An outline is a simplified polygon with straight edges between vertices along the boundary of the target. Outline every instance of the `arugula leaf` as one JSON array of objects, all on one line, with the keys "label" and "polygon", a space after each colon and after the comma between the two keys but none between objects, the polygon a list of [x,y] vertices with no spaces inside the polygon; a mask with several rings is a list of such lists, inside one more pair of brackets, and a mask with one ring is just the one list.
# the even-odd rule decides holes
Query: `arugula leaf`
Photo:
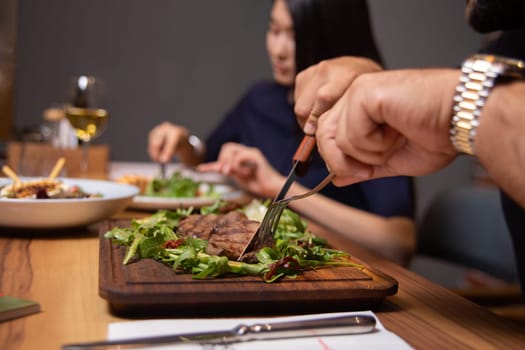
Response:
[{"label": "arugula leaf", "polygon": [[143,239],[143,237],[137,235],[134,239],[128,250],[126,255],[124,258],[123,263],[124,265],[127,264],[136,253],[141,240]]}]

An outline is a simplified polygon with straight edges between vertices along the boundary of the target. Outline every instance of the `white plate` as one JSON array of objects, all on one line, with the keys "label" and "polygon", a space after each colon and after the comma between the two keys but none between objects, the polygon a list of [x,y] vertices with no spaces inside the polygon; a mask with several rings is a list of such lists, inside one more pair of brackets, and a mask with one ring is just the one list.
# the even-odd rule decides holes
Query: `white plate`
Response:
[{"label": "white plate", "polygon": [[[131,201],[133,197],[139,193],[139,189],[134,186],[107,181],[86,179],[66,178],[60,178],[64,183],[81,187],[86,193],[100,193],[103,197],[71,199],[10,199],[0,198],[0,226],[27,228],[62,228],[88,225],[105,219],[125,208]],[[0,178],[0,186],[11,184],[11,180],[4,178]],[[22,178],[23,182],[37,178]]]},{"label": "white plate", "polygon": [[135,196],[132,201],[128,206],[128,208],[143,210],[156,210],[165,209],[172,210],[180,208],[190,208],[188,207],[198,208],[211,205],[219,199],[228,200],[236,200],[241,199],[244,195],[243,191],[238,190],[231,186],[220,184],[214,184],[214,190],[220,194],[219,198],[202,197],[182,198],[172,198],[148,196]]}]

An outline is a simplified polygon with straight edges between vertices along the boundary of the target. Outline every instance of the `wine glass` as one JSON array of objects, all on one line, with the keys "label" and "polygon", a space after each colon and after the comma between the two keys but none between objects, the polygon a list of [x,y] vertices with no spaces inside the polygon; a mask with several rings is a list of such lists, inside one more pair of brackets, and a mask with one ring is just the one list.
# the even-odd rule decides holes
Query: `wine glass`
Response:
[{"label": "wine glass", "polygon": [[89,144],[92,139],[99,136],[105,128],[108,120],[108,113],[105,106],[104,82],[101,79],[93,76],[83,75],[73,78],[73,85],[69,102],[65,107],[65,113],[67,118],[74,129],[76,134],[82,145],[83,151],[83,157],[81,163],[81,171],[85,178],[88,174]]}]

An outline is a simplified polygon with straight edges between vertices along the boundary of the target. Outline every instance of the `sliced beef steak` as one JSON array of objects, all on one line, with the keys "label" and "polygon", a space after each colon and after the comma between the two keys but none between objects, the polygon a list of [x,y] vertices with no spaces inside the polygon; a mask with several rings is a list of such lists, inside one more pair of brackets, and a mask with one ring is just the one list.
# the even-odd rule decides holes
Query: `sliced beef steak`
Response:
[{"label": "sliced beef steak", "polygon": [[248,242],[259,226],[260,222],[247,219],[245,214],[239,211],[233,211],[226,214],[213,214],[199,215],[195,214],[181,220],[178,227],[178,233],[184,236],[189,236],[208,240],[207,254],[220,255],[225,256],[232,260],[237,259]]},{"label": "sliced beef steak", "polygon": [[193,237],[202,239],[209,240],[210,236],[214,229],[219,219],[218,219],[220,215],[214,214],[201,215],[199,214],[193,214],[181,220],[178,227],[178,233],[184,236]]}]

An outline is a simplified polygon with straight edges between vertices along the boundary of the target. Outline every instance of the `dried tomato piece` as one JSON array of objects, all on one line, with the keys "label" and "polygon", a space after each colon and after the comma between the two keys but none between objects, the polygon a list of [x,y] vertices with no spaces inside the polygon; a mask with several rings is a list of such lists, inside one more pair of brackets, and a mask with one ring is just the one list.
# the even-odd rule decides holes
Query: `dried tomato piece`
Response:
[{"label": "dried tomato piece", "polygon": [[185,239],[184,238],[180,238],[176,240],[169,240],[164,243],[164,247],[168,249],[173,249],[178,247],[184,243]]},{"label": "dried tomato piece", "polygon": [[291,257],[287,256],[282,258],[274,263],[270,265],[270,270],[264,274],[265,279],[270,279],[274,276],[279,273],[290,274],[295,274],[301,271],[301,267],[297,260]]}]

